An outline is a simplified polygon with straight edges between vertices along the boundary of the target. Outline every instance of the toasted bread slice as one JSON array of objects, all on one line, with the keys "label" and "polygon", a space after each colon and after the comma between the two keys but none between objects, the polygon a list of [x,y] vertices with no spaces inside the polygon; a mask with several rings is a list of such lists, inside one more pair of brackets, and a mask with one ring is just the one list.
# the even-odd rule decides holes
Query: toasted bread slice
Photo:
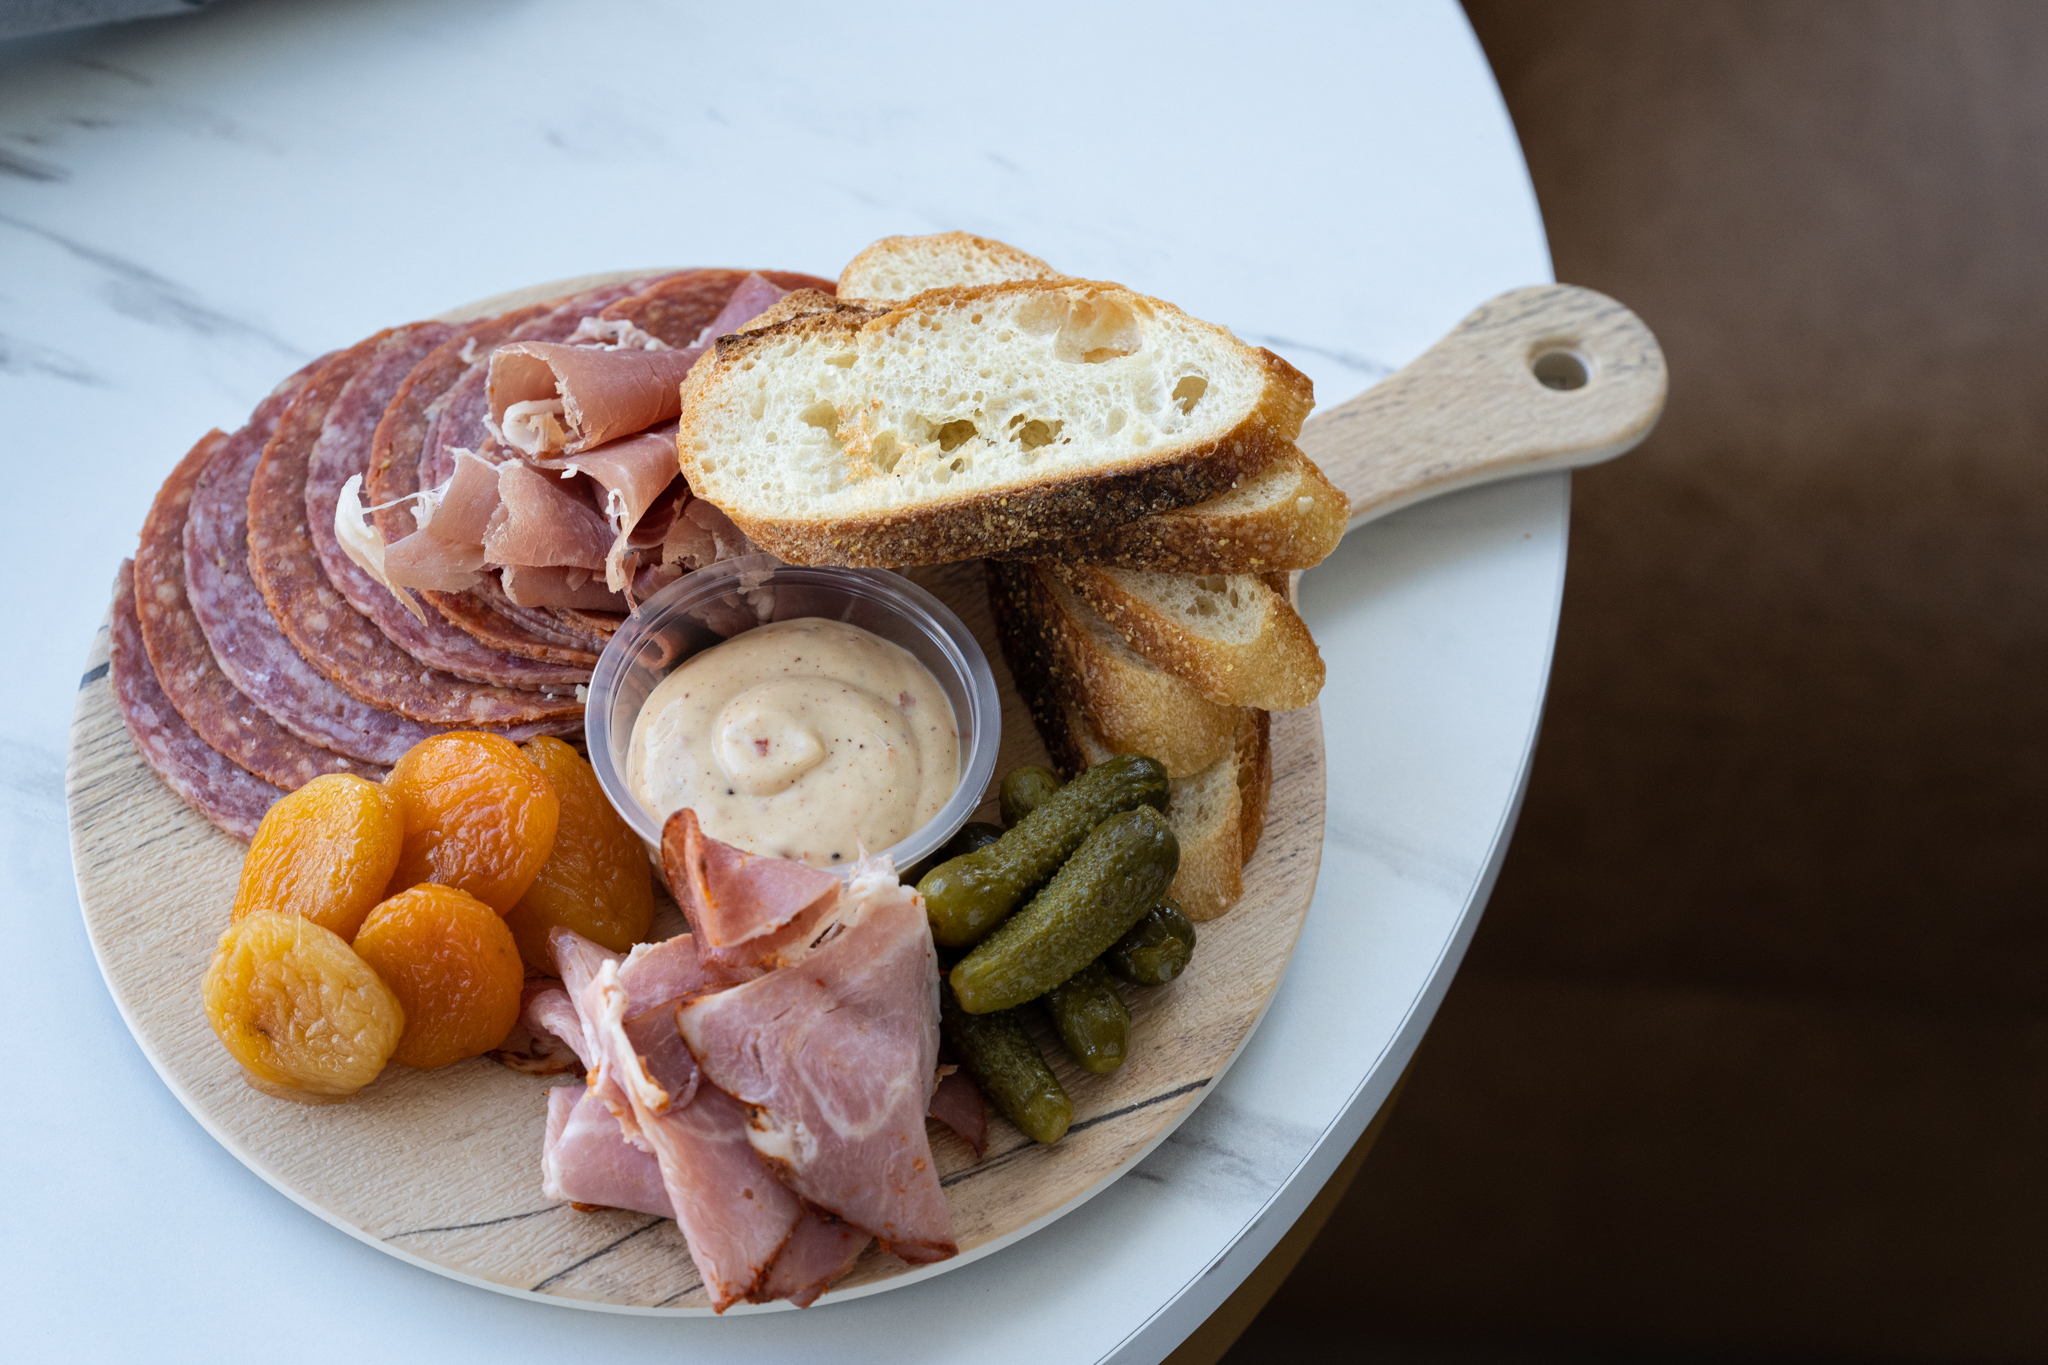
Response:
[{"label": "toasted bread slice", "polygon": [[1062,539],[1215,497],[1287,454],[1314,399],[1309,381],[1277,356],[1239,343],[1227,331],[1116,285],[1062,279],[931,291],[878,315],[854,305],[815,312],[719,340],[685,381],[677,450],[691,489],[723,510],[754,541],[791,562],[905,566],[987,555],[1037,540]]},{"label": "toasted bread slice", "polygon": [[[1189,777],[1170,780],[1167,815],[1179,846],[1180,864],[1168,893],[1178,900],[1191,918],[1203,922],[1226,912],[1243,893],[1241,871],[1245,861],[1243,811],[1238,756],[1234,750],[1213,765]],[[1075,705],[1065,708],[1063,724],[1073,736],[1073,744],[1089,766],[1115,756]]]},{"label": "toasted bread slice", "polygon": [[875,242],[853,258],[839,276],[837,291],[840,298],[871,300],[904,300],[931,289],[976,286],[1010,281],[1060,279],[1061,274],[1041,259],[997,241],[959,231],[919,236],[891,236]]},{"label": "toasted bread slice", "polygon": [[1241,718],[1236,770],[1240,799],[1240,828],[1242,839],[1242,862],[1249,863],[1263,835],[1273,776],[1270,718],[1269,712],[1254,708],[1247,708],[1239,713]]},{"label": "toasted bread slice", "polygon": [[1312,568],[1330,554],[1343,537],[1349,520],[1349,501],[1298,448],[1225,493],[1201,503],[1148,516],[1108,530],[1020,548],[1004,556],[1201,574],[1268,573]]},{"label": "toasted bread slice", "polygon": [[1187,575],[1101,566],[1061,566],[1063,576],[1139,654],[1190,683],[1202,696],[1225,705],[1289,711],[1313,701],[1324,683],[1325,667],[1308,629],[1285,596],[1256,575]]},{"label": "toasted bread slice", "polygon": [[[1155,666],[1136,652],[1046,565],[988,562],[988,589],[1002,650],[1043,734],[1057,728],[1056,709],[1070,702],[1078,706],[1096,732],[1115,753],[1143,753],[1159,760],[1172,778],[1191,776],[1240,748],[1246,712],[1207,700],[1182,679]],[[1065,768],[1079,767],[1069,755]]]}]

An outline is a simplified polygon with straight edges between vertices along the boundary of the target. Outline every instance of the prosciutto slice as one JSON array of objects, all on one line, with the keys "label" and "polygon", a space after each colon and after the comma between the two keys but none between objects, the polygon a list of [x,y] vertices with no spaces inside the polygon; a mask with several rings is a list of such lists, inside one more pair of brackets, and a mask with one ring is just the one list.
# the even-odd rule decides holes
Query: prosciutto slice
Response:
[{"label": "prosciutto slice", "polygon": [[801,944],[839,902],[842,883],[832,873],[795,861],[753,855],[705,835],[692,809],[685,808],[672,814],[664,825],[661,848],[663,867],[678,903],[690,923],[705,962],[731,966],[768,966]]},{"label": "prosciutto slice", "polygon": [[562,608],[596,612],[625,612],[629,607],[622,595],[611,592],[601,576],[590,570],[571,567],[540,567],[508,565],[501,571],[500,580],[505,595],[516,606],[528,608]]},{"label": "prosciutto slice", "polygon": [[718,336],[733,332],[774,304],[787,292],[758,274],[747,275],[721,311],[689,348],[674,349],[638,329],[618,334],[630,338],[620,345],[574,345],[560,342],[517,341],[491,353],[487,383],[491,420],[505,443],[527,457],[575,455],[674,418],[680,411],[680,385],[694,363]]},{"label": "prosciutto slice", "polygon": [[645,515],[672,486],[680,485],[687,496],[678,468],[675,423],[608,443],[575,457],[540,462],[543,467],[587,475],[605,492],[604,516],[614,534],[604,560],[608,588],[623,593],[630,580],[626,563],[626,553]]},{"label": "prosciutto slice", "polygon": [[747,1106],[747,1140],[807,1202],[876,1237],[906,1262],[927,1263],[957,1255],[957,1245],[926,1135],[925,1118],[937,1071],[939,974],[923,903],[914,890],[900,885],[886,857],[856,864],[834,924],[801,959],[800,967],[782,969],[679,1007],[676,1025],[711,1085],[699,1087],[699,1096],[726,1093]]},{"label": "prosciutto slice", "polygon": [[602,569],[613,537],[602,515],[565,488],[562,480],[542,473],[515,459],[497,466],[497,490],[505,516],[495,519],[483,538],[483,549],[489,562],[506,566]]}]

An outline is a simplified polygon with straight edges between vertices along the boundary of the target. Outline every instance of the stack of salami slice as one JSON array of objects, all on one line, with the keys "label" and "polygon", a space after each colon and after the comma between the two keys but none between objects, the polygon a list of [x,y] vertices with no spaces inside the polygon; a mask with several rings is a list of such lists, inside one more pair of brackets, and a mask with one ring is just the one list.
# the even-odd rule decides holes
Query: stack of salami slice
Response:
[{"label": "stack of salami slice", "polygon": [[140,752],[173,790],[217,825],[246,840],[277,797],[326,772],[378,777],[416,740],[446,729],[486,729],[516,740],[581,729],[579,693],[609,636],[633,603],[685,571],[752,548],[715,507],[692,498],[674,462],[672,429],[679,381],[703,348],[799,289],[833,290],[831,282],[794,273],[694,270],[597,288],[466,324],[414,322],[318,359],[284,381],[235,433],[203,436],[168,477],[119,576],[111,631],[115,696]]}]

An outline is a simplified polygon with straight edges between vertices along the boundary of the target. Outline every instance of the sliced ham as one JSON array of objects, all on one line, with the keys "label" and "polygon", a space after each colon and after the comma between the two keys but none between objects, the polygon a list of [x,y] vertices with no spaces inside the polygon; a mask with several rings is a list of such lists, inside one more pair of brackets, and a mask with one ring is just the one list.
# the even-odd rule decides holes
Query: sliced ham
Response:
[{"label": "sliced ham", "polygon": [[637,333],[625,344],[593,346],[541,341],[518,341],[500,347],[489,357],[488,394],[491,419],[505,443],[530,458],[575,455],[674,418],[680,412],[680,387],[690,368],[718,337],[738,330],[788,293],[757,273],[747,275],[716,317],[687,349],[647,349]]},{"label": "sliced ham", "polygon": [[604,492],[604,516],[613,534],[604,562],[608,587],[622,593],[630,583],[625,557],[644,516],[671,488],[682,484],[675,446],[676,426],[670,423],[655,429],[608,443],[577,456],[541,462],[543,467],[588,475]]},{"label": "sliced ham", "polygon": [[769,966],[807,937],[839,902],[841,883],[832,873],[795,861],[753,855],[705,835],[692,809],[673,812],[664,825],[661,847],[663,867],[672,891],[690,924],[704,960],[726,966]]},{"label": "sliced ham", "polygon": [[937,1065],[939,974],[923,903],[913,889],[900,886],[886,857],[857,864],[834,920],[799,964],[685,1004],[677,1012],[678,1028],[711,1086],[699,1086],[698,1097],[727,1093],[746,1106],[748,1141],[805,1200],[878,1238],[901,1259],[921,1264],[957,1255],[957,1245],[924,1127]]},{"label": "sliced ham", "polygon": [[481,542],[488,563],[526,567],[568,567],[602,571],[613,536],[602,515],[568,489],[562,479],[541,472],[515,459],[497,465],[497,492],[504,516],[494,517]]},{"label": "sliced ham", "polygon": [[987,1116],[983,1098],[974,1081],[963,1071],[955,1069],[940,1077],[928,1107],[929,1116],[938,1119],[970,1145],[977,1157],[983,1156],[987,1147]]},{"label": "sliced ham", "polygon": [[673,522],[663,542],[661,561],[691,570],[728,559],[758,552],[756,547],[719,508],[702,499],[692,498]]},{"label": "sliced ham", "polygon": [[864,1232],[808,1204],[799,1222],[753,1298],[762,1303],[785,1298],[798,1307],[808,1307],[829,1285],[832,1280],[849,1271],[873,1239]]},{"label": "sliced ham", "polygon": [[664,1217],[675,1216],[656,1157],[626,1141],[613,1114],[583,1086],[550,1089],[542,1159],[542,1187],[544,1196],[581,1205],[617,1208]]},{"label": "sliced ham", "polygon": [[597,1055],[590,1092],[617,1117],[627,1137],[654,1154],[675,1215],[717,1312],[755,1295],[802,1214],[802,1204],[752,1148],[745,1109],[727,1093],[713,1086],[696,1086],[686,1102],[674,1103],[671,1090],[683,1087],[679,1064],[687,1050],[660,1048],[644,1056],[639,1048],[654,1045],[660,1032],[676,1033],[659,1009],[641,1010],[621,981],[617,962],[604,962],[583,994],[581,1013],[596,1035]]}]

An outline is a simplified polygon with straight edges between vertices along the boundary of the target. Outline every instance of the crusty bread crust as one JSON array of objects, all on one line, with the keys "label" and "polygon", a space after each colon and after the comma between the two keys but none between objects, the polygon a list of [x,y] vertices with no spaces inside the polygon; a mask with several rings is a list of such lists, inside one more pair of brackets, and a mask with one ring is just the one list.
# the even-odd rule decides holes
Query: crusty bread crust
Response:
[{"label": "crusty bread crust", "polygon": [[[1160,582],[1143,571],[1093,566],[1061,566],[1064,577],[1135,650],[1161,668],[1182,677],[1205,697],[1219,704],[1288,711],[1311,703],[1321,690],[1326,670],[1310,632],[1288,600],[1262,579],[1249,575],[1225,576],[1215,584],[1245,601],[1241,611],[1260,626],[1255,637],[1233,641],[1200,629],[1201,621],[1186,616],[1161,598]],[[1189,582],[1170,585],[1178,590],[1198,586]]]},{"label": "crusty bread crust", "polygon": [[957,231],[937,234],[886,237],[865,248],[850,261],[839,277],[837,291],[840,297],[856,299],[898,299],[911,297],[927,289],[1006,280],[1055,279],[1062,275],[1043,260],[996,240]]},{"label": "crusty bread crust", "polygon": [[1001,643],[1014,675],[1030,677],[1030,685],[1018,684],[1028,701],[1041,693],[1046,700],[1034,706],[1034,718],[1044,709],[1050,724],[1055,708],[1064,703],[1078,704],[1096,734],[1116,753],[1144,753],[1159,760],[1172,778],[1193,776],[1241,746],[1246,711],[1210,702],[1181,679],[1156,667],[1133,651],[1046,566],[987,562],[988,589]]},{"label": "crusty bread crust", "polygon": [[[1003,551],[1025,544],[1091,533],[1212,498],[1289,453],[1314,400],[1311,382],[1268,349],[1245,348],[1263,373],[1262,390],[1250,411],[1215,440],[1169,444],[1120,460],[1117,468],[1039,477],[1033,484],[949,494],[940,489],[912,508],[841,516],[770,516],[723,494],[693,448],[694,434],[729,379],[761,360],[768,347],[795,338],[819,344],[848,345],[860,334],[916,325],[921,312],[967,306],[1021,292],[1073,288],[1129,292],[1109,283],[1061,279],[930,291],[876,316],[873,306],[837,304],[757,330],[720,338],[715,349],[694,367],[683,387],[678,446],[680,466],[692,489],[718,506],[755,542],[791,563],[891,567],[950,562]],[[1185,317],[1174,305],[1146,298],[1147,307]]]},{"label": "crusty bread crust", "polygon": [[1247,708],[1239,714],[1244,718],[1239,734],[1237,777],[1240,795],[1241,860],[1247,865],[1250,861],[1262,836],[1270,797],[1273,774],[1270,715],[1266,710]]},{"label": "crusty bread crust", "polygon": [[1312,568],[1334,551],[1349,523],[1349,502],[1298,448],[1246,480],[1291,479],[1286,497],[1247,508],[1233,491],[1198,504],[1162,512],[1105,530],[1003,552],[1005,558],[1056,559],[1069,563],[1105,565],[1197,574],[1264,573]]}]

